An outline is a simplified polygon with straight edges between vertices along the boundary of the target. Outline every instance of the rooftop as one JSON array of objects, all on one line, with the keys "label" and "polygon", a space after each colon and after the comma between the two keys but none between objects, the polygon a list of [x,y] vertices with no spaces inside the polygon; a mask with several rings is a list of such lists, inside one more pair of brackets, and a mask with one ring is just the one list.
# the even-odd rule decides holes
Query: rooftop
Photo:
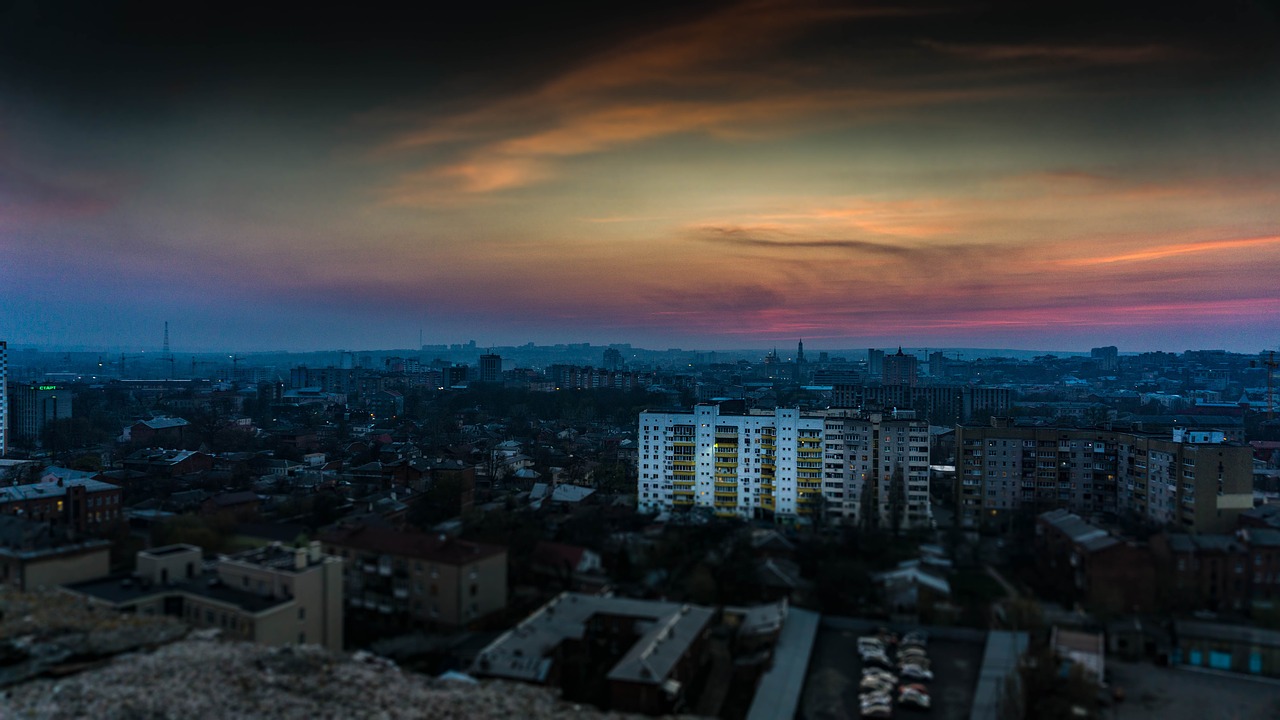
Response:
[{"label": "rooftop", "polygon": [[89,493],[118,490],[117,486],[104,482],[88,479],[71,479],[60,482],[42,482],[30,484],[4,487],[0,487],[0,503],[7,502],[17,502],[34,499],[64,497],[69,487],[84,487]]},{"label": "rooftop", "polygon": [[711,621],[715,613],[715,609],[685,604],[562,593],[484,649],[477,658],[476,669],[484,674],[536,682],[544,680],[551,665],[555,649],[566,639],[582,640],[591,618],[598,615],[633,618],[639,638],[608,674],[608,679],[650,684],[662,683],[699,634]]},{"label": "rooftop", "polygon": [[1105,530],[1096,527],[1086,522],[1078,516],[1065,510],[1060,509],[1043,513],[1040,518],[1066,535],[1075,543],[1092,552],[1118,544],[1119,540],[1113,537]]},{"label": "rooftop", "polygon": [[350,526],[337,525],[321,531],[320,538],[323,543],[369,552],[415,558],[452,565],[461,565],[505,553],[507,548],[460,540],[443,535],[414,532],[403,532],[389,528],[366,525]]}]

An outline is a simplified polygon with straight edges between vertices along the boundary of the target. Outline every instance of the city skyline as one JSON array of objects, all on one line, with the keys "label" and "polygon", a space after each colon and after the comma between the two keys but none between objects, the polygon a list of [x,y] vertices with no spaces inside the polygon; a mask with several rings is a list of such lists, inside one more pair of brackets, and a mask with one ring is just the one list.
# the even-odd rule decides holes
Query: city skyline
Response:
[{"label": "city skyline", "polygon": [[393,348],[475,339],[482,346],[584,342],[714,350],[781,347],[964,347],[1077,350],[1116,344],[1123,352],[1213,347],[1248,353],[1275,346],[1280,335],[1280,228],[1274,210],[1280,197],[1280,23],[1272,7],[1256,2],[1191,6],[1076,4],[1032,11],[1017,5],[742,3],[524,9],[498,19],[479,8],[448,24],[426,12],[380,17],[229,10],[192,24],[157,5],[126,9],[10,7],[0,17],[0,337],[20,346],[158,346],[161,323],[173,323],[175,351],[304,351],[348,347]]}]

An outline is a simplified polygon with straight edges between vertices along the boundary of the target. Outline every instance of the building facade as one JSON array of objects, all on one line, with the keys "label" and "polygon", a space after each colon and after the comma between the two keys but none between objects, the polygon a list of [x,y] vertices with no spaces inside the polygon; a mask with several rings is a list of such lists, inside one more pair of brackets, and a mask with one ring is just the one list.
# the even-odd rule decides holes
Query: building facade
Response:
[{"label": "building facade", "polygon": [[347,600],[352,612],[365,614],[400,626],[464,627],[506,608],[508,556],[506,548],[469,542],[432,534],[402,532],[374,526],[337,526],[324,531],[320,537],[327,552],[348,561],[345,580]]},{"label": "building facade", "polygon": [[502,359],[500,355],[490,353],[479,356],[479,381],[485,383],[501,383],[503,378],[502,371]]},{"label": "building facade", "polygon": [[72,418],[74,395],[68,388],[55,384],[39,384],[13,383],[8,385],[9,419],[10,432],[14,439],[22,439],[39,445],[42,430],[52,421]]},{"label": "building facade", "polygon": [[903,415],[898,418],[833,411],[809,414],[790,407],[746,414],[724,414],[717,403],[702,403],[689,412],[642,412],[639,419],[638,498],[642,513],[699,509],[723,517],[759,518],[825,524],[871,524],[904,528],[929,522],[929,447],[927,425]]},{"label": "building facade", "polygon": [[957,503],[962,524],[973,527],[984,519],[1019,510],[1039,512],[1061,508],[1085,516],[1096,513],[1125,514],[1159,525],[1175,525],[1201,532],[1223,532],[1234,528],[1239,514],[1252,507],[1252,456],[1250,447],[1225,443],[1203,444],[1147,433],[1051,427],[996,427],[957,425]]},{"label": "building facade", "polygon": [[883,359],[883,381],[885,385],[902,385],[913,386],[917,383],[918,375],[918,360],[915,355],[904,354],[900,346],[895,355],[885,355]]},{"label": "building facade", "polygon": [[138,552],[135,574],[124,577],[111,577],[69,585],[66,590],[87,599],[92,604],[141,615],[168,615],[178,617],[196,627],[217,627],[228,637],[271,645],[318,644],[336,652],[343,650],[343,591],[341,558],[323,555],[318,542],[307,547],[291,548],[276,544],[222,557],[206,566],[201,548],[183,543]]},{"label": "building facade", "polygon": [[1006,416],[1012,407],[1012,389],[1004,387],[974,386],[954,384],[938,384],[920,385],[841,383],[833,384],[832,403],[834,407],[849,408],[910,409],[916,412],[917,417],[946,425],[968,422],[977,414],[989,414],[993,416]]},{"label": "building facade", "polygon": [[6,585],[20,591],[31,591],[41,587],[54,588],[60,585],[107,576],[110,570],[110,555],[111,545],[110,541],[79,538],[65,528],[58,528],[47,522],[40,522],[16,516],[0,515],[0,585]]},{"label": "building facade", "polygon": [[119,486],[91,479],[77,478],[64,479],[47,474],[44,480],[37,483],[0,487],[0,514],[14,515],[35,521],[52,523],[55,527],[72,529],[78,532],[93,532],[112,527],[123,520],[122,491]]}]

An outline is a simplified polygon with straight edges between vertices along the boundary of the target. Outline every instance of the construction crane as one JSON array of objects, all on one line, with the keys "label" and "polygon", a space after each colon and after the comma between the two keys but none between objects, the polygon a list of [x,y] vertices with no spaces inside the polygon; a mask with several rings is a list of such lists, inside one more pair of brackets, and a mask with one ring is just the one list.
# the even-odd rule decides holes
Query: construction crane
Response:
[{"label": "construction crane", "polygon": [[142,359],[146,357],[145,355],[127,355],[121,352],[118,362],[110,362],[104,363],[100,355],[99,359],[98,366],[103,367],[109,365],[113,365],[117,366],[121,378],[123,379],[126,373],[126,360],[131,360]]},{"label": "construction crane", "polygon": [[193,379],[197,377],[197,366],[204,365],[217,365],[218,363],[214,361],[201,360],[197,360],[195,356],[192,356],[191,361],[191,376]]},{"label": "construction crane", "polygon": [[237,354],[231,354],[229,357],[232,364],[232,371],[230,379],[229,377],[229,382],[233,383],[237,383],[237,377],[238,361],[246,358]]}]

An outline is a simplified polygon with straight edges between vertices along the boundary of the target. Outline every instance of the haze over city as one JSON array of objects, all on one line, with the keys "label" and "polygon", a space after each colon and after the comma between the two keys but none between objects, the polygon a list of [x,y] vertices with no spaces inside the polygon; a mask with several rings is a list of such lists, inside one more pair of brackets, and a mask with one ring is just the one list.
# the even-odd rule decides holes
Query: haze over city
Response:
[{"label": "haze over city", "polygon": [[518,10],[496,18],[489,8],[464,9],[457,20],[430,14],[210,10],[198,21],[158,4],[125,11],[18,4],[0,12],[0,336],[17,346],[155,347],[165,319],[173,323],[175,351],[409,347],[474,338],[483,345],[583,342],[714,349],[790,346],[800,337],[815,349],[897,345],[1075,349],[1114,344],[1128,350],[1216,347],[1249,353],[1271,346],[1279,330],[1280,94],[1274,6],[1251,2],[1184,5],[1073,3],[1031,11],[1018,4],[742,2]]}]

